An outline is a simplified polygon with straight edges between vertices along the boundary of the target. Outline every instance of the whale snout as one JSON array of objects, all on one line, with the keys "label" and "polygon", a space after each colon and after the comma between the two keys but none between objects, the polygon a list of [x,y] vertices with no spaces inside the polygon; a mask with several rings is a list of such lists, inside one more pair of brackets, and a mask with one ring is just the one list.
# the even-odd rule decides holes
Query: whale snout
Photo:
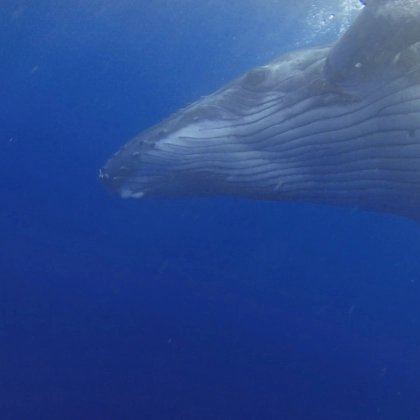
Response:
[{"label": "whale snout", "polygon": [[102,167],[99,172],[98,178],[105,186],[110,195],[118,195],[122,198],[140,198],[144,196],[144,192],[139,190],[139,188],[129,188],[127,184],[129,179],[128,174],[124,173],[125,167],[121,167],[120,171],[116,173],[110,173],[106,167]]},{"label": "whale snout", "polygon": [[194,185],[197,179],[193,171],[189,170],[184,167],[185,162],[188,158],[188,153],[180,150],[175,151],[167,147],[166,142],[178,142],[177,136],[172,133],[170,137],[163,137],[161,128],[157,133],[149,132],[141,134],[133,139],[124,146],[100,169],[98,177],[111,195],[118,195],[123,198],[146,198],[157,199],[161,198],[190,197],[196,195]]},{"label": "whale snout", "polygon": [[[120,149],[105,165],[99,172],[99,180],[103,182],[110,194],[119,195],[123,198],[183,198],[214,195],[218,192],[218,181],[224,177],[217,173],[218,167],[230,161],[225,149],[231,144],[226,141],[226,132],[231,129],[229,124],[222,120],[217,120],[221,112],[218,108],[199,104],[181,111],[135,137]],[[225,163],[219,163],[219,157],[224,157]]]},{"label": "whale snout", "polygon": [[120,151],[109,160],[105,166],[100,169],[98,177],[111,195],[118,195],[122,198],[141,198],[147,195],[149,198],[153,198],[151,192],[155,189],[164,184],[162,168],[145,153],[141,154],[138,152],[128,153],[125,151]]},{"label": "whale snout", "polygon": [[162,176],[157,163],[153,163],[153,151],[155,143],[150,139],[143,139],[138,136],[124,146],[108,160],[108,162],[100,169],[98,178],[105,186],[111,195],[118,195],[124,198],[140,198],[144,196],[146,191],[153,185],[158,184]]}]

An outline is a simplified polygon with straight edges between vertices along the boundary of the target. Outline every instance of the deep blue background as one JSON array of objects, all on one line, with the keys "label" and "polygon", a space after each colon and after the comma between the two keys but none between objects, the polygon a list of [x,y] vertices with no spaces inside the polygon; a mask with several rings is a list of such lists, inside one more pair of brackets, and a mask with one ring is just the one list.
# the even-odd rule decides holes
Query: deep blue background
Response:
[{"label": "deep blue background", "polygon": [[420,226],[413,221],[391,216],[304,204],[265,203],[223,198],[166,202],[126,201],[108,196],[96,178],[98,168],[129,138],[199,96],[209,93],[250,68],[295,48],[301,38],[321,44],[334,34],[311,34],[306,19],[311,2],[191,0],[54,1],[1,0],[0,13],[0,419],[186,419],[282,419],[289,420],[420,419]]}]

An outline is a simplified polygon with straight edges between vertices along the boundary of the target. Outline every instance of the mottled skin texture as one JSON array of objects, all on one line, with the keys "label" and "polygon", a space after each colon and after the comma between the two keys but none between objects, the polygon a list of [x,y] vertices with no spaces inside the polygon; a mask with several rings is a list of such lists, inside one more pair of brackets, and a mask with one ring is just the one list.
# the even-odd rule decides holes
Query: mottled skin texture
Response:
[{"label": "mottled skin texture", "polygon": [[111,192],[125,197],[172,198],[226,195],[264,200],[303,201],[351,207],[406,216],[418,219],[420,212],[420,2],[413,0],[371,0],[346,32],[332,47],[322,47],[290,53],[265,66],[254,69],[209,97],[204,98],[134,138],[112,157],[100,172],[100,178]]}]

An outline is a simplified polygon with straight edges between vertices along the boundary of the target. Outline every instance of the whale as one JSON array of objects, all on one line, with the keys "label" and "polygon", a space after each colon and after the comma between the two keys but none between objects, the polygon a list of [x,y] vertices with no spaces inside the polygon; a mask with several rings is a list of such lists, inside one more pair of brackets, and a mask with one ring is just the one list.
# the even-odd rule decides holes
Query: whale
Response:
[{"label": "whale", "polygon": [[229,196],[260,200],[305,202],[346,207],[403,216],[420,221],[420,2],[416,0],[365,0],[358,16],[334,44],[290,52],[267,64],[253,69],[211,95],[204,97],[135,137],[122,146],[99,171],[99,177],[109,192],[123,198],[166,199],[218,196]]}]

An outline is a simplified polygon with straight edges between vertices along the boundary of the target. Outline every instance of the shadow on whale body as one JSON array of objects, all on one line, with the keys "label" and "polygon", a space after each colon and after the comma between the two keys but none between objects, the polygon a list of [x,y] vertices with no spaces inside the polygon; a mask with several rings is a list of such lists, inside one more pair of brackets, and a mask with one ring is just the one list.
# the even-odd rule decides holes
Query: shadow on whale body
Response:
[{"label": "shadow on whale body", "polygon": [[264,200],[301,201],[351,207],[420,219],[420,3],[416,0],[370,0],[356,19],[335,45],[292,52],[264,66],[254,69],[212,95],[204,98],[137,136],[120,149],[100,171],[99,176],[110,192],[125,198],[175,198],[226,195]]}]

